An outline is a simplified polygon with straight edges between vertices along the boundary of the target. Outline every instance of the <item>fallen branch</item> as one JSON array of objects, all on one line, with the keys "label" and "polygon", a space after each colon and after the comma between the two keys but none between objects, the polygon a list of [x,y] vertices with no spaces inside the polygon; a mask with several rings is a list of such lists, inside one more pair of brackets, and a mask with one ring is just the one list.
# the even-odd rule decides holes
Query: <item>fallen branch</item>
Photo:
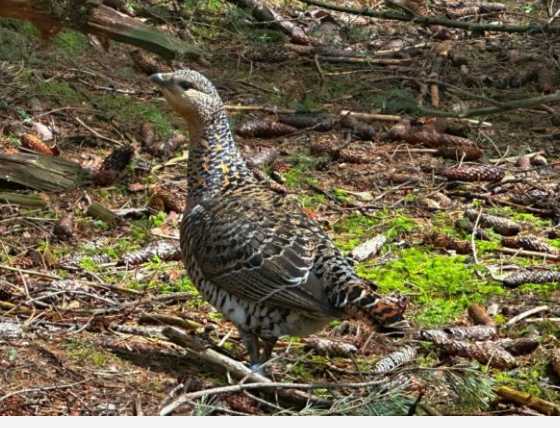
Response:
[{"label": "fallen branch", "polygon": [[[254,371],[247,367],[242,363],[205,346],[199,338],[189,335],[176,328],[171,327],[167,327],[162,330],[162,334],[172,342],[183,348],[189,354],[201,361],[211,365],[220,367],[229,373],[232,377],[250,381],[255,383],[237,385],[226,387],[213,388],[208,390],[184,394],[161,410],[160,415],[167,415],[173,412],[176,408],[189,401],[198,398],[219,393],[243,391],[249,389],[286,389],[313,389],[307,384],[289,384],[275,383],[268,378]],[[323,405],[331,403],[329,401],[308,395],[300,391],[282,392],[279,391],[279,395],[303,405],[310,401]],[[323,386],[317,386],[316,388],[325,387]],[[303,385],[303,388],[298,387]]]},{"label": "fallen branch", "polygon": [[253,17],[259,21],[265,22],[276,28],[289,36],[293,42],[303,44],[308,44],[312,42],[311,38],[305,34],[304,30],[292,21],[287,19],[270,7],[262,0],[228,0],[229,2],[234,4],[241,8],[248,10],[253,16]]},{"label": "fallen branch", "polygon": [[505,248],[498,248],[496,251],[507,254],[510,254],[515,256],[519,256],[534,257],[555,261],[560,261],[560,255],[554,254],[544,253],[538,252],[519,249]]},{"label": "fallen branch", "polygon": [[506,327],[510,327],[522,320],[532,315],[542,312],[548,311],[549,307],[545,305],[542,305],[523,312],[512,318],[505,324]]},{"label": "fallen branch", "polygon": [[550,402],[544,400],[527,393],[516,390],[506,386],[501,386],[496,390],[496,394],[505,400],[510,401],[522,406],[526,406],[549,416],[560,415],[560,408],[557,404]]},{"label": "fallen branch", "polygon": [[446,27],[457,28],[469,31],[481,32],[485,31],[515,33],[560,33],[560,27],[546,24],[511,25],[490,23],[473,23],[453,20],[441,17],[409,15],[391,11],[376,11],[368,7],[364,7],[360,9],[337,5],[317,0],[299,0],[304,3],[340,12],[377,18],[381,19],[411,22],[422,25],[437,25]]},{"label": "fallen branch", "polygon": [[66,27],[142,48],[169,59],[192,58],[202,60],[202,53],[197,49],[168,34],[163,33],[144,24],[141,20],[129,16],[96,1],[82,1],[56,2],[52,0],[39,2],[31,0],[0,0],[0,17],[6,17],[30,21],[41,30],[43,37],[47,38],[58,32],[62,27]]}]

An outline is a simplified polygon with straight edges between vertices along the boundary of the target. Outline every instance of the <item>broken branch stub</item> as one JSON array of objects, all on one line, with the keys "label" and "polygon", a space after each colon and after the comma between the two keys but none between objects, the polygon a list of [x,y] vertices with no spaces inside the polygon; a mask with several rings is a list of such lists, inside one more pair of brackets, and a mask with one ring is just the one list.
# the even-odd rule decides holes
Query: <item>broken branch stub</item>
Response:
[{"label": "broken branch stub", "polygon": [[48,38],[64,27],[143,48],[167,59],[189,59],[203,60],[203,55],[197,48],[188,45],[179,39],[150,27],[137,18],[131,17],[97,1],[77,1],[61,2],[53,0],[38,1],[28,0],[0,0],[0,17],[6,17],[30,21],[40,29],[43,37]]}]

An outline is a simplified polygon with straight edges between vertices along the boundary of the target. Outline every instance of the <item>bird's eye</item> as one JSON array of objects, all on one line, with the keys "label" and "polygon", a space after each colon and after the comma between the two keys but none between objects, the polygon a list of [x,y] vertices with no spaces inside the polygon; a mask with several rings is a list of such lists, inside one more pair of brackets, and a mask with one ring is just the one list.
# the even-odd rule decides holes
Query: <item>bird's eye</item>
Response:
[{"label": "bird's eye", "polygon": [[186,90],[193,89],[194,87],[190,82],[186,81],[179,81],[178,84],[182,89],[186,91]]}]

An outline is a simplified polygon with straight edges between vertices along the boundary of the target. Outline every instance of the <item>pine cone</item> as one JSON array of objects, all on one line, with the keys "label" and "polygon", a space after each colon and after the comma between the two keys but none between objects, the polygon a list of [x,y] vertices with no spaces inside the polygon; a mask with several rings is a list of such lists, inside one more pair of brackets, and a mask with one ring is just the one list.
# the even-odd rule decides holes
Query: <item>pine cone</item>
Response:
[{"label": "pine cone", "polygon": [[501,168],[482,164],[464,164],[445,168],[440,174],[449,180],[464,181],[472,182],[475,181],[487,181],[494,182],[502,180],[505,174]]},{"label": "pine cone", "polygon": [[556,271],[538,270],[525,270],[510,274],[502,280],[503,284],[508,287],[516,287],[523,284],[529,283],[540,284],[549,283],[560,282],[560,272]]},{"label": "pine cone", "polygon": [[[520,225],[508,219],[501,217],[485,214],[481,214],[480,217],[479,222],[482,226],[489,227],[493,228],[496,232],[501,234],[507,236],[515,235],[519,233],[521,229]],[[475,222],[479,214],[477,210],[471,208],[466,210],[465,214],[471,221]]]},{"label": "pine cone", "polygon": [[398,351],[393,352],[389,354],[380,360],[376,363],[373,369],[373,373],[377,375],[386,374],[392,372],[399,367],[410,362],[414,361],[417,355],[417,349],[410,346],[408,346]]},{"label": "pine cone", "polygon": [[155,241],[140,249],[129,253],[124,256],[122,260],[123,264],[128,265],[137,265],[147,261],[156,256],[162,261],[175,260],[181,260],[181,250],[178,243],[166,241]]},{"label": "pine cone", "polygon": [[292,134],[296,132],[297,128],[287,125],[283,123],[270,120],[256,119],[252,119],[241,124],[236,131],[239,136],[246,138],[274,138]]},{"label": "pine cone", "polygon": [[530,235],[523,236],[511,238],[506,237],[502,238],[502,245],[506,247],[515,248],[520,248],[532,251],[554,254],[558,252],[558,250],[537,237]]},{"label": "pine cone", "polygon": [[452,250],[459,254],[469,254],[472,250],[470,242],[455,239],[447,235],[435,232],[425,238],[425,243],[430,244],[434,247],[437,248]]}]

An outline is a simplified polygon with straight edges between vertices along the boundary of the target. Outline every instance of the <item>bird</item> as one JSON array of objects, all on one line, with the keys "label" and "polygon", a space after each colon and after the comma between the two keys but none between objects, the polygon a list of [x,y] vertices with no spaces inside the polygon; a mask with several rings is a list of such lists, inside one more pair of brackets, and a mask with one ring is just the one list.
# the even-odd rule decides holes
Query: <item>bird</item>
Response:
[{"label": "bird", "polygon": [[359,277],[355,272],[352,262],[338,250],[321,226],[302,211],[295,202],[258,181],[244,160],[232,134],[224,104],[216,88],[208,78],[192,68],[155,74],[149,77],[175,112],[185,120],[189,132],[187,178],[187,204],[180,226],[180,243],[184,265],[190,278],[205,300],[236,326],[248,353],[251,367],[257,369],[269,360],[278,338],[284,336],[306,336],[322,329],[334,319],[358,319],[374,325],[384,326],[402,320],[408,301],[405,296],[377,294],[375,284]]}]

